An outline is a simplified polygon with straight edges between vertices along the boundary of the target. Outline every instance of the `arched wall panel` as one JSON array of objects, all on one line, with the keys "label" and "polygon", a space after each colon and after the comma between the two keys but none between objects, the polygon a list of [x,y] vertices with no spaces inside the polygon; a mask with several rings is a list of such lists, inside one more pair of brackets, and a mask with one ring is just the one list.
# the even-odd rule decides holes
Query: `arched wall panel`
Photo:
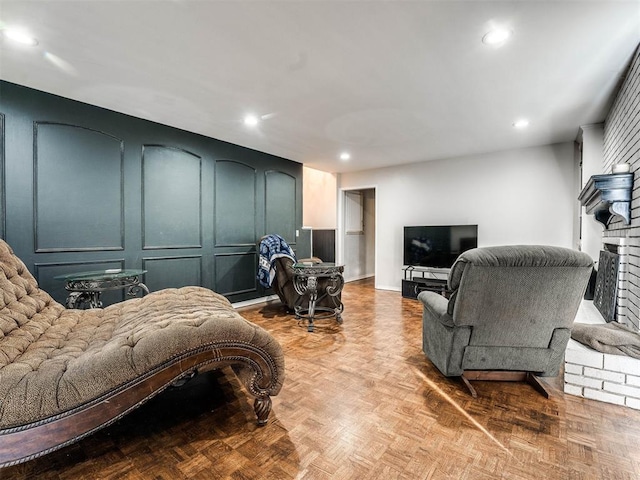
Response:
[{"label": "arched wall panel", "polygon": [[269,169],[265,174],[265,233],[270,234],[279,234],[291,245],[295,244],[296,240],[296,179],[292,176],[286,173]]},{"label": "arched wall panel", "polygon": [[124,141],[110,134],[82,126],[50,122],[34,122],[34,235],[36,252],[120,250],[124,248],[124,234],[123,163]]},{"label": "arched wall panel", "polygon": [[142,156],[142,232],[144,249],[177,248],[200,248],[202,244],[202,209],[201,205],[202,189],[202,159],[193,153],[176,148],[162,145],[144,145]]},{"label": "arched wall panel", "polygon": [[256,204],[257,190],[256,170],[245,164],[230,160],[217,160],[215,170],[215,234],[216,246],[238,246],[254,244],[256,240],[256,229],[257,217]]}]

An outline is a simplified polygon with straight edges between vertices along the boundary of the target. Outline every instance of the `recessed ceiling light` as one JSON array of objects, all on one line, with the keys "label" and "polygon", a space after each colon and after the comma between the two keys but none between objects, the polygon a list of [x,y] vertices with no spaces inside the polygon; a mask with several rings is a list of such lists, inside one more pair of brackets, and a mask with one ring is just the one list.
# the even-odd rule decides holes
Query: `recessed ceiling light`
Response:
[{"label": "recessed ceiling light", "polygon": [[24,30],[20,28],[7,28],[2,31],[3,36],[12,41],[18,43],[29,46],[34,46],[38,45],[38,40],[34,37]]},{"label": "recessed ceiling light", "polygon": [[529,121],[526,119],[519,119],[512,124],[514,128],[521,129],[525,128],[529,126]]},{"label": "recessed ceiling light", "polygon": [[503,44],[511,37],[512,31],[504,28],[496,28],[483,35],[482,42],[488,45],[494,46],[498,46]]},{"label": "recessed ceiling light", "polygon": [[257,116],[250,114],[251,115],[246,115],[244,119],[244,124],[247,126],[255,126],[259,123],[259,119]]},{"label": "recessed ceiling light", "polygon": [[351,156],[348,152],[342,152],[340,155],[340,159],[344,161],[348,160],[352,157]]}]

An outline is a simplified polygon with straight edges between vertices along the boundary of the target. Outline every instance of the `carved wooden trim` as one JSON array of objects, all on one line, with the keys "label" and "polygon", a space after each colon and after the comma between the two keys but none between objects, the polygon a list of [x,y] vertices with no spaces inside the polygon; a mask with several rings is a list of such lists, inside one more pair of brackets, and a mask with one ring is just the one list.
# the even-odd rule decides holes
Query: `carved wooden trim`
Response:
[{"label": "carved wooden trim", "polygon": [[0,430],[0,468],[24,462],[46,454],[75,442],[115,422],[185,376],[191,376],[199,368],[209,365],[219,368],[232,365],[235,370],[244,368],[250,371],[249,375],[239,376],[248,392],[255,397],[254,408],[259,426],[266,425],[271,408],[271,396],[278,384],[278,371],[273,359],[265,352],[252,345],[235,342],[224,342],[204,346],[169,361],[141,377],[84,405],[58,415],[15,427]]}]

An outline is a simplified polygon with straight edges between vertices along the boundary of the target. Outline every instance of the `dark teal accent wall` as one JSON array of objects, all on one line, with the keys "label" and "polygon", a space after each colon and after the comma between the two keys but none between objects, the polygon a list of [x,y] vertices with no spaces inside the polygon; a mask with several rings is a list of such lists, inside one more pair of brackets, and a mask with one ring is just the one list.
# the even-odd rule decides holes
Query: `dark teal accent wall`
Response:
[{"label": "dark teal accent wall", "polygon": [[[151,290],[188,285],[201,285],[221,293],[234,302],[260,297],[273,292],[263,290],[256,281],[257,257],[256,244],[265,233],[279,233],[295,250],[308,248],[295,236],[302,226],[302,164],[218,140],[5,82],[0,83],[0,233],[39,281],[40,285],[62,303],[66,297],[63,283],[53,277],[64,273],[112,268],[141,268],[147,270],[144,281]],[[122,292],[112,292],[104,296],[105,304],[123,300]]]},{"label": "dark teal accent wall", "polygon": [[0,216],[1,214],[0,223],[0,237],[4,238],[5,232],[5,221],[6,217],[5,202],[5,177],[4,173],[5,169],[5,161],[4,140],[5,136],[4,121],[4,114],[0,113]]}]

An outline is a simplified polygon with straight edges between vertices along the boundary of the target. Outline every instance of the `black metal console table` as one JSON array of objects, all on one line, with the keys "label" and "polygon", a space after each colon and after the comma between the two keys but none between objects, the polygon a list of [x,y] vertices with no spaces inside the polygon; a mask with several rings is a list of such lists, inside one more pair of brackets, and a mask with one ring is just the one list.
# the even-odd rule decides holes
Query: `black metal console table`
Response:
[{"label": "black metal console table", "polygon": [[[405,298],[417,299],[419,293],[423,291],[432,291],[440,294],[448,298],[450,293],[448,289],[447,280],[449,269],[407,266],[403,268],[404,276],[402,280],[402,296]],[[436,277],[437,273],[442,275],[446,278],[440,278]],[[431,275],[429,278],[425,275]]]},{"label": "black metal console table", "polygon": [[70,292],[66,300],[66,304],[67,308],[79,308],[82,304],[86,304],[91,308],[102,308],[101,293],[105,291],[118,290],[124,290],[127,296],[135,296],[138,292],[149,293],[147,286],[139,280],[146,270],[128,269],[115,269],[113,270],[89,271],[56,276],[55,279],[66,281],[65,289]]},{"label": "black metal console table", "polygon": [[[308,308],[301,304],[295,305],[294,309],[297,319],[304,318],[308,319],[308,332],[314,332],[314,319],[334,317],[338,323],[342,323],[342,314],[344,307],[340,298],[340,294],[344,285],[343,272],[345,267],[329,263],[308,264],[304,263],[295,263],[293,267],[294,271],[294,287],[299,296],[298,303],[302,302],[308,296]],[[317,302],[325,298],[329,298],[333,306],[318,306]],[[318,292],[320,279],[329,279],[323,292]]]}]

